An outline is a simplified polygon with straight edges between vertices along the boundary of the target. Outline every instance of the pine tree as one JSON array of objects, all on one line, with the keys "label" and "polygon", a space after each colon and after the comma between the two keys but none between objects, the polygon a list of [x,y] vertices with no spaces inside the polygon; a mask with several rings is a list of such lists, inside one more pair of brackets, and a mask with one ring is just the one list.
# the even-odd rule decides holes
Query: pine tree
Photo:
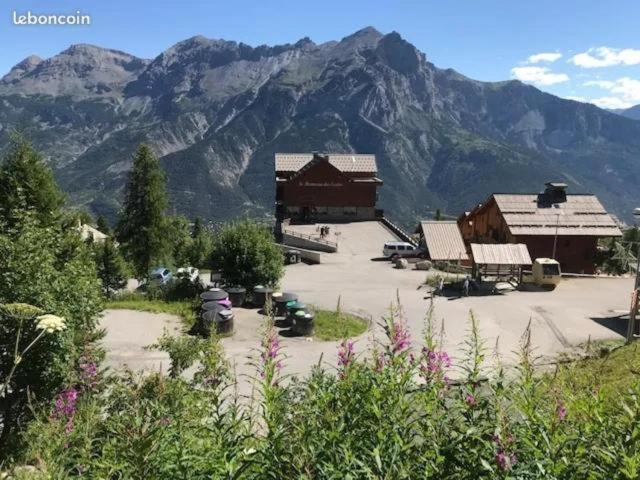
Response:
[{"label": "pine tree", "polygon": [[185,217],[178,215],[168,217],[168,229],[170,241],[171,255],[173,263],[176,267],[185,267],[190,265],[190,255],[193,243],[190,233],[190,226],[189,222]]},{"label": "pine tree", "polygon": [[96,223],[96,227],[98,230],[106,235],[111,236],[111,230],[105,218],[101,215],[97,217]]},{"label": "pine tree", "polygon": [[95,254],[98,276],[102,283],[103,293],[109,298],[114,292],[123,289],[127,284],[128,274],[128,268],[119,250],[116,246],[111,238],[107,238],[104,242],[95,245]]},{"label": "pine tree", "polygon": [[44,163],[40,155],[25,138],[19,135],[13,135],[9,151],[2,162],[0,170],[0,220],[5,222],[9,226],[14,225],[25,211],[32,211],[40,222],[45,225],[50,224],[59,219],[64,201],[64,197],[56,183],[51,171]]},{"label": "pine tree", "polygon": [[442,214],[440,209],[436,209],[435,215],[434,219],[437,221],[441,221],[445,219],[444,218]]},{"label": "pine tree", "polygon": [[168,204],[165,185],[165,175],[157,159],[148,146],[143,144],[138,149],[134,157],[134,161],[126,189],[125,198],[117,229],[117,236],[126,258],[131,262],[137,277],[141,279],[147,277],[151,268],[161,262],[166,261],[170,254],[170,244],[167,231],[168,223],[166,212]]},{"label": "pine tree", "polygon": [[201,219],[199,218],[195,218],[191,233],[192,241],[190,252],[190,264],[198,268],[202,268],[205,267],[210,257],[213,246],[213,239],[211,233],[205,228]]}]

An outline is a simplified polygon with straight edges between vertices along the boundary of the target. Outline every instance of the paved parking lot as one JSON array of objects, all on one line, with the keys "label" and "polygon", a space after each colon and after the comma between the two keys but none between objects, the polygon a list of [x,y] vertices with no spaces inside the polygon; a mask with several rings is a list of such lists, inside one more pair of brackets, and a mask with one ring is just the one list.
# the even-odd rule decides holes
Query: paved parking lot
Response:
[{"label": "paved parking lot", "polygon": [[[480,330],[488,345],[494,346],[499,337],[499,351],[507,357],[511,356],[529,322],[532,327],[532,338],[539,355],[551,356],[587,341],[620,338],[626,327],[626,321],[622,317],[629,305],[632,280],[627,278],[581,278],[565,280],[553,291],[510,291],[502,294],[464,297],[438,297],[434,301],[436,319],[444,324],[447,348],[455,354],[468,329],[469,312],[473,311],[479,322]],[[375,322],[388,312],[389,306],[399,296],[409,326],[414,337],[419,338],[423,331],[425,314],[430,302],[430,289],[422,285],[426,276],[423,271],[394,269],[390,262],[379,260],[384,242],[397,238],[379,222],[357,223],[331,225],[331,229],[339,233],[340,245],[338,253],[326,255],[328,262],[313,266],[301,264],[288,266],[283,284],[285,289],[298,292],[303,300],[327,308],[334,308],[339,297],[344,308],[363,315],[370,315]]]},{"label": "paved parking lot", "polygon": [[[479,322],[481,334],[492,349],[499,337],[499,352],[511,361],[521,336],[530,321],[532,328],[532,337],[538,356],[554,356],[587,341],[621,338],[626,328],[625,314],[630,300],[632,279],[584,278],[580,279],[566,279],[553,291],[511,291],[496,295],[461,297],[455,296],[434,298],[435,316],[445,327],[445,347],[455,359],[460,353],[460,347],[468,330],[469,311],[473,311]],[[419,341],[423,331],[425,314],[431,301],[430,289],[423,284],[427,272],[395,269],[390,262],[380,257],[383,243],[397,238],[378,222],[331,225],[332,233],[336,232],[340,244],[338,253],[326,254],[321,265],[299,264],[288,266],[282,284],[284,290],[297,292],[303,302],[329,309],[335,308],[339,297],[343,309],[371,319],[376,324],[388,311],[390,306],[399,296],[408,325],[415,340]],[[154,342],[166,326],[177,333],[181,321],[169,315],[157,315],[141,312],[112,310],[106,312],[102,324],[106,329],[107,364],[118,367],[126,364],[135,370],[139,368],[166,370],[169,365],[167,356],[161,353],[145,351],[143,347]],[[223,340],[224,349],[241,380],[255,375],[255,369],[248,363],[258,355],[260,324],[255,313],[236,309],[236,335]],[[285,353],[284,374],[305,375],[320,359],[330,365],[336,365],[338,342],[320,342],[297,338],[281,338]],[[356,341],[356,352],[369,350],[373,333],[368,331]],[[240,380],[240,391],[247,394],[250,382]],[[381,335],[380,329],[373,328],[374,335]]]}]

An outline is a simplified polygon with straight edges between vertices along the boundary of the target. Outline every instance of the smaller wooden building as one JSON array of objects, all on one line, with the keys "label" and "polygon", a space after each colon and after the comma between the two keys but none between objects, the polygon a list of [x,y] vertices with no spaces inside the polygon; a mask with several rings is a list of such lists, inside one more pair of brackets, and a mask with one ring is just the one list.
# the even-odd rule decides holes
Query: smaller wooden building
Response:
[{"label": "smaller wooden building", "polygon": [[377,168],[375,156],[358,154],[277,153],[275,157],[276,207],[276,215],[279,220],[289,218],[294,220],[319,222],[326,221],[359,220],[370,220],[376,218],[377,188],[383,184],[377,176]]},{"label": "smaller wooden building", "polygon": [[459,217],[458,224],[466,244],[475,243],[521,243],[526,245],[532,259],[545,257],[554,258],[560,263],[562,271],[576,273],[594,273],[598,239],[606,237],[620,237],[621,232],[613,219],[606,211],[595,195],[589,194],[566,194],[567,184],[549,182],[541,194],[504,194],[494,193],[483,203]]},{"label": "smaller wooden building", "polygon": [[421,222],[416,229],[415,233],[418,233],[420,237],[419,244],[425,251],[428,259],[435,261],[455,262],[463,264],[467,264],[469,258],[458,225],[455,221],[442,221],[430,220]]}]

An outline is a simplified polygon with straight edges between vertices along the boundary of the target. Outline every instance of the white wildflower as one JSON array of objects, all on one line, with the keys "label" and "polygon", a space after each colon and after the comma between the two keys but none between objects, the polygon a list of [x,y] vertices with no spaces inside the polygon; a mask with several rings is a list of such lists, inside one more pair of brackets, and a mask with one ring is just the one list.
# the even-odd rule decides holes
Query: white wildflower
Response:
[{"label": "white wildflower", "polygon": [[36,327],[38,329],[46,331],[48,333],[53,333],[57,331],[61,331],[66,328],[65,319],[51,314],[45,314],[37,317],[38,323]]}]

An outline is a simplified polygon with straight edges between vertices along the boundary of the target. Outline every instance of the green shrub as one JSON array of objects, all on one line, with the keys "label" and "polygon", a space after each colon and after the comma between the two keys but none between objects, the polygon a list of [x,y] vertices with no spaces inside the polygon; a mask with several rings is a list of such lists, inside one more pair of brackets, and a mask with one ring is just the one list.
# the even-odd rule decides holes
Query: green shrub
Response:
[{"label": "green shrub", "polygon": [[230,285],[238,285],[250,289],[257,285],[264,285],[275,286],[283,275],[283,255],[275,242],[271,231],[268,227],[250,219],[245,219],[227,224],[220,230],[214,238],[212,253],[212,266],[221,273],[224,280]]}]

